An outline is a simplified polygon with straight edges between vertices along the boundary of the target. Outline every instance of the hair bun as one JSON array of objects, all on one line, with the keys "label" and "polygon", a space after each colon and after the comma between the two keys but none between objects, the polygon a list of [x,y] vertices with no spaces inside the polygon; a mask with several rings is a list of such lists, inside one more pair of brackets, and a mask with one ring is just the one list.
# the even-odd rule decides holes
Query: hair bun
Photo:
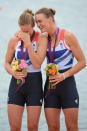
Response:
[{"label": "hair bun", "polygon": [[27,9],[23,11],[26,13],[28,13],[32,15],[33,16],[34,16],[34,12],[33,14],[32,11],[33,10]]},{"label": "hair bun", "polygon": [[54,16],[56,12],[54,9],[50,8],[49,10],[51,11]]}]

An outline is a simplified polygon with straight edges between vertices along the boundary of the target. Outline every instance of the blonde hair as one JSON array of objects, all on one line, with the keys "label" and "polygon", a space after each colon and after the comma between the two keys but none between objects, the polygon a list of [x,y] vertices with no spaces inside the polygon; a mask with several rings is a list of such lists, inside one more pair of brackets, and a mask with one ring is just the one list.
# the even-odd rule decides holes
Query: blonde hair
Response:
[{"label": "blonde hair", "polygon": [[18,24],[20,25],[31,24],[33,28],[35,24],[35,21],[33,17],[35,15],[31,12],[33,11],[29,9],[28,9],[24,10],[24,11],[20,16],[18,20]]},{"label": "blonde hair", "polygon": [[54,16],[56,12],[54,9],[50,8],[42,8],[38,10],[35,14],[35,15],[40,14],[41,14],[41,13],[45,15],[46,18],[52,17],[53,18],[53,22],[55,22],[54,17]]}]

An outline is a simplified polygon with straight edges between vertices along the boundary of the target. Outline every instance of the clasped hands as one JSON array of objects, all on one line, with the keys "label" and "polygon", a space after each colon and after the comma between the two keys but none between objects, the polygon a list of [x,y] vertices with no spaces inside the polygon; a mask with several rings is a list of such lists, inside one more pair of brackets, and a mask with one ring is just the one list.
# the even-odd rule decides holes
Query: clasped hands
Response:
[{"label": "clasped hands", "polygon": [[62,74],[63,73],[58,73],[58,74],[53,76],[49,76],[49,81],[53,83],[52,85],[54,86],[60,82],[64,80],[64,78]]},{"label": "clasped hands", "polygon": [[26,32],[28,33],[21,31],[17,31],[19,32],[16,32],[15,36],[22,39],[24,43],[24,47],[27,48],[28,48],[29,44],[31,44],[31,42],[29,32]]}]

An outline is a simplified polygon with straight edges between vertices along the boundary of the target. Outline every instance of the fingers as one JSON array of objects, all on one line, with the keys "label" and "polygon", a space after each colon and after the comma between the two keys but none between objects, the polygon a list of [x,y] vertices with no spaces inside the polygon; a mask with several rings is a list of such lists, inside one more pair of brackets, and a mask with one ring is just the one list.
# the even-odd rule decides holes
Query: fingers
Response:
[{"label": "fingers", "polygon": [[51,80],[49,81],[53,83],[59,80],[55,79],[53,80]]},{"label": "fingers", "polygon": [[13,76],[17,79],[20,79],[24,77],[24,74],[21,72],[16,72],[18,71],[14,72]]},{"label": "fingers", "polygon": [[58,75],[53,75],[55,76],[49,76],[49,78],[50,80],[55,79],[59,78],[58,77]]},{"label": "fingers", "polygon": [[56,75],[54,76],[50,76],[49,79],[52,84],[53,82],[53,86],[56,86],[54,85],[58,84],[58,76]]},{"label": "fingers", "polygon": [[22,30],[20,30],[16,32],[15,35],[17,38],[18,36],[21,31]]},{"label": "fingers", "polygon": [[29,34],[24,32],[20,32],[18,35],[18,37],[22,39],[24,43],[24,47],[27,48],[29,46],[29,42],[31,45],[30,36]]},{"label": "fingers", "polygon": [[18,37],[29,36],[29,33],[23,32],[19,32],[18,35]]},{"label": "fingers", "polygon": [[58,81],[54,83],[51,85],[55,86],[59,83]]},{"label": "fingers", "polygon": [[19,38],[23,39],[23,35],[24,36],[21,31],[18,35]]},{"label": "fingers", "polygon": [[59,83],[59,80],[57,79],[53,80],[50,80],[50,84],[51,82],[53,86],[54,86]]},{"label": "fingers", "polygon": [[49,79],[52,84],[53,82],[53,86],[54,86],[60,82],[64,80],[64,79],[61,73],[56,74],[58,75],[50,76]]},{"label": "fingers", "polygon": [[18,72],[18,76],[20,77],[24,77],[24,74],[22,72]]}]

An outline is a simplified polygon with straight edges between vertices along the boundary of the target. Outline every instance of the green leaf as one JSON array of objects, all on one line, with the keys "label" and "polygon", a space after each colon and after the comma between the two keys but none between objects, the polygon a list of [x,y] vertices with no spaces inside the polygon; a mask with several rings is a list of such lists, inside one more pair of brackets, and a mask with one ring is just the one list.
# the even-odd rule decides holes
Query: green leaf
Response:
[{"label": "green leaf", "polygon": [[17,79],[17,85],[21,84],[21,79]]}]

